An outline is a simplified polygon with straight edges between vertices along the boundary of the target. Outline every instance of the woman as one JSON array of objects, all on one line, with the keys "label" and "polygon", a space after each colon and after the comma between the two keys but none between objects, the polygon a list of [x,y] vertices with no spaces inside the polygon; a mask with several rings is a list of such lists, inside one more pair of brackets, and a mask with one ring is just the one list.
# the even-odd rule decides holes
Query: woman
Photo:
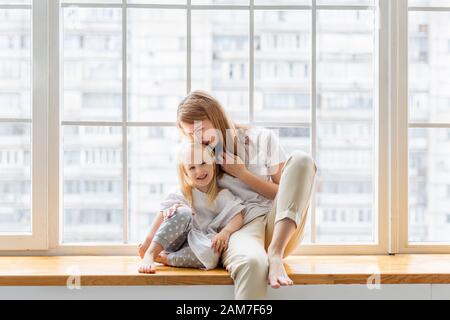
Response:
[{"label": "woman", "polygon": [[182,133],[192,139],[199,139],[203,144],[212,146],[218,156],[223,157],[222,168],[227,174],[218,184],[228,189],[244,200],[246,208],[246,217],[243,228],[233,234],[230,239],[228,248],[222,256],[222,261],[235,283],[235,298],[240,300],[247,299],[262,299],[266,298],[268,282],[275,289],[293,284],[283,265],[283,258],[289,255],[299,245],[303,233],[317,169],[314,160],[304,152],[295,152],[287,158],[280,146],[277,138],[272,131],[239,126],[232,122],[218,101],[205,92],[197,91],[187,96],[180,104],[178,109],[177,124]]}]

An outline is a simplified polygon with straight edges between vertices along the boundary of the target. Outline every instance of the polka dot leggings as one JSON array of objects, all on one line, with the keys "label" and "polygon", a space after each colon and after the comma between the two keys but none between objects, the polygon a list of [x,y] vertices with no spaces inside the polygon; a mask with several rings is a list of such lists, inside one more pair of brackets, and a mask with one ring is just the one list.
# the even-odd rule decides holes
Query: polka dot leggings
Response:
[{"label": "polka dot leggings", "polygon": [[153,241],[161,245],[168,254],[167,257],[167,261],[169,265],[174,267],[197,268],[204,268],[204,266],[197,258],[188,244],[187,237],[191,229],[192,221],[192,211],[184,207],[177,210],[170,218],[163,222],[156,234]]}]

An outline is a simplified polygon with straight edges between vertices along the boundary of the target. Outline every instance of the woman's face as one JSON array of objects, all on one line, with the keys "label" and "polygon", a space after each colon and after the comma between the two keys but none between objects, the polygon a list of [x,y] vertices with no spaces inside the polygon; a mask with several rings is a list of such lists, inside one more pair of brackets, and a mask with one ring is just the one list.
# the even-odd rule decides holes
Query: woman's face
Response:
[{"label": "woman's face", "polygon": [[180,126],[185,135],[190,137],[194,140],[200,142],[204,145],[214,148],[218,143],[221,139],[221,135],[220,131],[215,129],[214,126],[210,120],[202,120],[204,121],[199,121],[194,124],[190,124],[183,122],[180,123]]}]

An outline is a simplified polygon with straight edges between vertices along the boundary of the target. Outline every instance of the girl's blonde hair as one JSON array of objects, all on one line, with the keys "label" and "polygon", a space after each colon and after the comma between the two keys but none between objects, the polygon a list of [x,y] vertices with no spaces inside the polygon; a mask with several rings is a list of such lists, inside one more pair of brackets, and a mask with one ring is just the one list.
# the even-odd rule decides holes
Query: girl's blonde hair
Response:
[{"label": "girl's blonde hair", "polygon": [[[208,206],[213,205],[220,191],[218,185],[218,181],[224,173],[221,168],[215,161],[214,152],[210,147],[197,143],[192,143],[182,148],[180,153],[178,163],[178,173],[181,190],[185,198],[193,209],[194,205],[193,196],[193,189],[194,187],[185,169],[185,165],[194,163],[193,159],[197,160],[198,154],[197,152],[201,151],[201,161],[204,161],[205,154],[210,157],[211,161],[214,166],[213,178],[208,186],[208,189],[206,193],[208,198]],[[190,159],[190,163],[186,163],[186,153],[189,153],[188,159]]]},{"label": "girl's blonde hair", "polygon": [[197,121],[210,120],[215,129],[219,130],[222,136],[223,141],[222,142],[224,150],[237,154],[236,150],[238,141],[237,134],[237,130],[245,127],[234,124],[218,100],[213,97],[209,94],[203,91],[194,91],[182,100],[178,107],[177,118],[177,126],[181,131],[181,122],[189,124],[193,124]]}]

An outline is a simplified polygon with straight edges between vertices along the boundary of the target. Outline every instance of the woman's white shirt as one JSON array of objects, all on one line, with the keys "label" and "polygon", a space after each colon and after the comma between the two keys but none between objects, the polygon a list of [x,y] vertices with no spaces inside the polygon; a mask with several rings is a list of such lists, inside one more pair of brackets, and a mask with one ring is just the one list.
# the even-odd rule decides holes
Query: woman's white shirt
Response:
[{"label": "woman's white shirt", "polygon": [[[273,130],[254,128],[247,129],[238,131],[238,137],[241,144],[245,148],[238,148],[238,155],[246,164],[247,169],[252,173],[267,181],[271,181],[271,176],[275,174],[279,169],[279,165],[287,161],[287,156],[279,141],[278,137]],[[271,209],[273,205],[273,201],[266,198],[253,190],[239,179],[226,174],[219,180],[219,186],[230,191],[237,196],[242,199],[246,209],[246,213],[244,217],[244,223],[246,224],[261,216],[265,216]]]}]

